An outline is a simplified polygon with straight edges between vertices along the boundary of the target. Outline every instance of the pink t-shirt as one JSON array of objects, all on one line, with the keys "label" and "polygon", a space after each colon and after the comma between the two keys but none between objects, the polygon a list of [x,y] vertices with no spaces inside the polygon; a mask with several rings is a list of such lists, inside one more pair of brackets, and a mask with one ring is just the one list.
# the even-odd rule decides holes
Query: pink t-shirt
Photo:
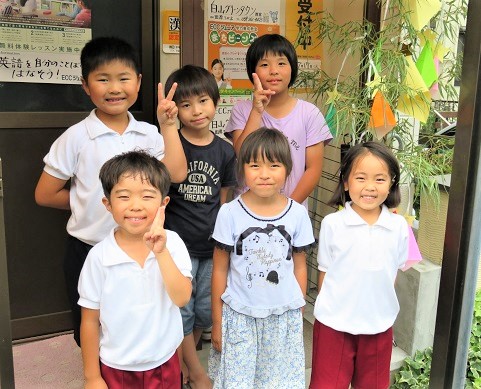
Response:
[{"label": "pink t-shirt", "polygon": [[[276,128],[285,134],[289,142],[293,161],[293,168],[284,188],[285,195],[290,196],[294,190],[302,176],[305,170],[306,156],[305,149],[310,146],[323,142],[328,143],[332,137],[324,117],[317,107],[314,104],[298,99],[296,105],[288,115],[282,118],[274,118],[265,111],[262,116],[262,125],[269,128]],[[238,101],[232,109],[230,118],[224,130],[226,136],[230,138],[233,136],[230,133],[236,130],[244,129],[252,108],[252,101]],[[303,204],[307,206],[307,199]]]},{"label": "pink t-shirt", "polygon": [[82,9],[79,14],[78,13],[74,20],[74,21],[83,27],[90,27],[91,25],[91,10],[89,9]]}]

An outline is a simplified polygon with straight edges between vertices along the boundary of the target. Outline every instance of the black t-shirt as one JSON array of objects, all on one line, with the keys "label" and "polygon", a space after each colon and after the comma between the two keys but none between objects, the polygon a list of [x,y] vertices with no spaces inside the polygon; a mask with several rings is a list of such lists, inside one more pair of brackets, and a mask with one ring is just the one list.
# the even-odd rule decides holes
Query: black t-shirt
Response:
[{"label": "black t-shirt", "polygon": [[209,238],[213,231],[218,211],[220,207],[220,187],[232,187],[236,185],[235,169],[236,157],[232,145],[215,135],[213,141],[207,146],[197,146],[187,141],[179,131],[180,137],[186,157],[188,166],[186,180],[180,184],[172,184],[169,191],[170,201],[166,208],[165,228],[172,230],[178,233],[185,243],[191,256],[201,259],[212,258],[214,244]]}]

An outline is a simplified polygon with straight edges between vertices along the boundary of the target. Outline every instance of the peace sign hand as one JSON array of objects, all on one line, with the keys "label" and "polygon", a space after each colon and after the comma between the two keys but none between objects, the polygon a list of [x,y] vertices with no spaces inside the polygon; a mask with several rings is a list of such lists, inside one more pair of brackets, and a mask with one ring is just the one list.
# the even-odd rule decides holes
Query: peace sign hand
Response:
[{"label": "peace sign hand", "polygon": [[260,113],[262,113],[271,100],[271,96],[276,92],[269,89],[264,90],[261,82],[257,74],[254,73],[252,74],[254,86],[253,103],[253,109],[257,110]]},{"label": "peace sign hand", "polygon": [[165,214],[165,206],[160,206],[157,212],[153,222],[149,231],[144,234],[144,241],[147,246],[150,250],[156,254],[162,253],[165,249],[167,240],[166,233],[164,228]]},{"label": "peace sign hand", "polygon": [[173,100],[173,97],[177,88],[177,83],[173,83],[173,84],[166,98],[163,87],[161,82],[158,85],[158,97],[157,116],[159,124],[162,128],[163,125],[175,125],[178,112],[178,108]]}]

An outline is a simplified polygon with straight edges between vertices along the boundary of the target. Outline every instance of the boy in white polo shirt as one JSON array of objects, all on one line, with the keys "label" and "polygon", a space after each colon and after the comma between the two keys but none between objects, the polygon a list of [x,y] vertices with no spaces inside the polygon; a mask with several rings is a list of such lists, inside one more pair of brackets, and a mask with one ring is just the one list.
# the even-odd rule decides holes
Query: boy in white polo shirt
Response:
[{"label": "boy in white polo shirt", "polygon": [[78,302],[82,309],[81,336],[82,354],[86,387],[133,388],[179,388],[181,384],[180,366],[176,351],[183,338],[182,320],[179,308],[189,301],[191,294],[191,262],[186,246],[175,232],[164,229],[165,207],[169,201],[168,193],[170,184],[169,174],[162,162],[143,152],[133,151],[116,156],[105,163],[99,172],[105,197],[103,203],[118,225],[112,229],[107,237],[90,250],[80,276],[78,289],[80,297]]},{"label": "boy in white polo shirt", "polygon": [[[53,144],[49,152],[44,158],[45,166],[36,188],[35,199],[39,205],[62,209],[72,210],[67,226],[68,238],[64,263],[64,270],[68,295],[73,316],[74,339],[80,346],[80,308],[77,303],[79,297],[77,292],[78,278],[87,254],[93,245],[104,239],[115,224],[114,220],[101,204],[102,190],[98,176],[99,171],[104,162],[118,154],[136,149],[147,150],[150,154],[163,161],[169,170],[173,182],[183,182],[187,173],[187,164],[177,130],[176,119],[178,109],[172,100],[176,84],[165,99],[161,85],[159,85],[159,102],[157,114],[162,133],[153,125],[138,121],[127,111],[137,100],[141,82],[140,65],[135,49],[126,42],[117,38],[100,37],[92,40],[85,45],[81,54],[82,78],[83,88],[96,107],[87,118],[67,129]],[[65,185],[70,179],[70,189]]]}]

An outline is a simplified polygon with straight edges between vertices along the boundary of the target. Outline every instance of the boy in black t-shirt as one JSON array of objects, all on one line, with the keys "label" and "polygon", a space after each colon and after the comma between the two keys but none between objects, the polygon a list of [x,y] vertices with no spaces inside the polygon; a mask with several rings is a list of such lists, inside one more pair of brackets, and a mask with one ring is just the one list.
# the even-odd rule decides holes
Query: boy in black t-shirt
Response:
[{"label": "boy in black t-shirt", "polygon": [[189,304],[181,309],[184,333],[184,340],[181,346],[181,354],[184,364],[183,368],[184,382],[189,382],[193,388],[212,388],[211,383],[197,356],[196,347],[203,330],[211,327],[211,285],[213,245],[209,238],[213,230],[220,205],[225,202],[230,188],[235,186],[235,153],[232,145],[221,139],[211,132],[209,127],[214,117],[220,96],[215,79],[209,71],[201,67],[191,65],[187,65],[169,75],[165,85],[167,91],[176,82],[178,85],[173,98],[178,108],[178,117],[182,125],[179,134],[188,164],[187,178],[181,184],[172,184],[169,192],[170,202],[166,210],[165,228],[170,229],[178,233],[187,246],[192,262],[192,295]]}]

